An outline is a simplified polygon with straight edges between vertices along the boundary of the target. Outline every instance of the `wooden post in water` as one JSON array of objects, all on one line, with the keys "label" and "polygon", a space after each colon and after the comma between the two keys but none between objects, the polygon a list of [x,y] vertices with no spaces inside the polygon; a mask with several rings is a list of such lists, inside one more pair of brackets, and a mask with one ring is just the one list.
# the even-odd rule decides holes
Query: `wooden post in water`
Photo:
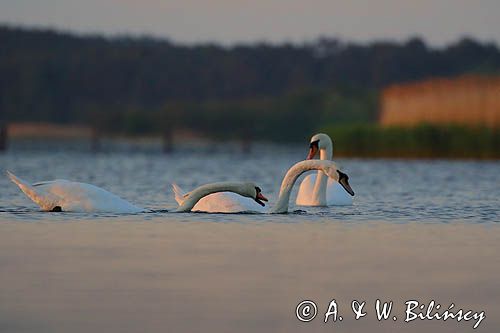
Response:
[{"label": "wooden post in water", "polygon": [[5,111],[0,105],[0,152],[6,151],[7,149],[8,134],[7,127],[7,123],[5,115]]},{"label": "wooden post in water", "polygon": [[171,128],[167,128],[163,133],[163,139],[162,137],[163,145],[163,153],[166,154],[171,153],[173,150],[173,132]]},{"label": "wooden post in water", "polygon": [[241,150],[243,154],[247,154],[251,153],[252,148],[253,132],[252,128],[250,127],[244,127],[241,132],[242,133],[241,140]]},{"label": "wooden post in water", "polygon": [[0,125],[0,152],[6,151],[7,149],[7,144],[8,138],[7,127],[5,123],[1,122]]},{"label": "wooden post in water", "polygon": [[91,151],[94,153],[96,153],[100,151],[101,149],[101,137],[100,132],[97,126],[93,126],[92,128],[91,135]]},{"label": "wooden post in water", "polygon": [[243,138],[241,144],[242,153],[247,154],[251,153],[252,146],[250,138]]}]

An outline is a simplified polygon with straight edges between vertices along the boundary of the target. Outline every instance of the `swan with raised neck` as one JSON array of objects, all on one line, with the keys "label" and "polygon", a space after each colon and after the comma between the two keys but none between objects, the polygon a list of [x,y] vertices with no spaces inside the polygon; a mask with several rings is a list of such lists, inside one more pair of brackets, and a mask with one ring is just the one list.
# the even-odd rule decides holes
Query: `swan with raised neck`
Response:
[{"label": "swan with raised neck", "polygon": [[[352,197],[348,196],[344,190],[345,186],[339,182],[328,181],[328,179],[322,172],[318,171],[316,175],[310,175],[305,178],[300,185],[296,201],[297,205],[308,206],[348,205],[352,205]],[[318,133],[311,137],[310,141],[309,152],[306,159],[308,160],[318,158],[322,160],[332,160],[333,156],[333,143],[330,137],[326,134],[322,133]]]},{"label": "swan with raised neck", "polygon": [[[174,211],[179,212],[187,212],[191,211],[198,201],[204,197],[211,194],[221,192],[232,192],[242,196],[251,198],[261,206],[265,206],[264,201],[268,201],[267,198],[262,195],[260,188],[253,183],[245,182],[216,182],[218,183],[205,184],[182,196],[183,197],[176,195],[176,200],[179,204],[179,207]],[[176,192],[175,188],[176,184],[173,184],[174,192]]]},{"label": "swan with raised neck", "polygon": [[329,177],[340,183],[343,179],[343,187],[350,195],[355,195],[348,182],[348,176],[337,169],[336,165],[333,161],[325,160],[306,160],[297,163],[290,168],[285,175],[281,184],[279,196],[277,202],[271,210],[270,213],[285,213],[288,211],[290,195],[294,185],[299,176],[308,171],[313,170],[317,170]]},{"label": "swan with raised neck", "polygon": [[[319,150],[320,160],[332,160],[333,156],[333,144],[331,139],[328,135],[321,133],[315,135],[311,138],[310,149],[309,153],[306,160],[312,160]],[[316,180],[313,188],[312,197],[312,201],[315,205],[320,206],[327,206],[328,204],[326,194],[328,182],[328,177],[322,172],[318,171],[316,176]]]}]

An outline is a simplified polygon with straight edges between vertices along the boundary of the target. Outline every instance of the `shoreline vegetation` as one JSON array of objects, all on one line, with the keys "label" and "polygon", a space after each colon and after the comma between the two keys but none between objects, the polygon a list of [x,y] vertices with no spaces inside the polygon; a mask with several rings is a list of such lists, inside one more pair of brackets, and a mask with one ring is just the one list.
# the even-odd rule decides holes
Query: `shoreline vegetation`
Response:
[{"label": "shoreline vegetation", "polygon": [[[449,102],[433,104],[432,112],[439,110],[448,115],[443,125],[413,124],[409,128],[380,126],[385,90],[390,86],[432,80],[419,90],[436,91],[432,78],[454,78],[466,75],[497,78],[500,71],[500,50],[496,44],[464,38],[441,48],[433,48],[417,37],[403,42],[377,41],[363,44],[347,42],[334,38],[322,38],[300,44],[272,44],[260,43],[227,47],[214,44],[180,45],[167,40],[144,37],[125,37],[108,38],[0,25],[0,150],[10,141],[32,136],[73,140],[78,137],[89,138],[96,151],[101,138],[129,138],[152,137],[163,140],[165,153],[174,148],[178,138],[210,142],[240,142],[248,148],[255,142],[304,143],[315,133],[322,131],[333,137],[335,156],[370,157],[500,159],[500,128],[455,125],[459,119],[455,105],[460,105],[461,114],[475,119],[479,111],[467,105],[479,104],[482,111],[483,101],[475,102],[484,92],[484,88],[470,94],[470,104],[463,103],[462,85],[450,91],[451,83],[440,84],[439,94],[415,95],[411,104],[405,94],[396,94],[397,113],[415,109],[424,102],[439,99]],[[494,88],[488,98],[493,106],[498,104]],[[15,124],[32,123],[34,127],[27,127],[15,129]]]},{"label": "shoreline vegetation", "polygon": [[[495,160],[500,159],[500,129],[477,127],[472,128],[455,125],[439,126],[424,124],[409,128],[395,127],[382,127],[378,125],[366,124],[340,126],[326,126],[318,131],[331,135],[334,142],[334,157],[363,158],[391,158],[414,159],[472,159]],[[113,133],[100,132],[98,138],[92,129],[81,126],[60,126],[52,124],[11,124],[8,129],[11,142],[32,140],[36,142],[63,139],[68,142],[75,141],[87,141],[95,145],[95,140],[117,142],[131,145],[162,146],[164,138],[157,134],[128,135]],[[251,149],[252,144],[271,143],[284,144],[285,142],[277,142],[272,140],[231,138],[226,139],[201,136],[191,131],[174,130],[171,137],[172,150],[176,150],[178,145],[188,145],[191,150],[201,150],[212,149],[210,144],[222,144],[227,143],[240,146],[244,152]],[[300,144],[308,141],[306,136],[303,141],[295,140],[287,142],[291,144]]]},{"label": "shoreline vegetation", "polygon": [[335,155],[347,157],[400,158],[423,158],[474,159],[500,159],[500,129],[495,129],[483,127],[467,127],[456,125],[441,126],[422,124],[410,128],[396,127],[384,127],[373,125],[332,126],[324,128],[324,132],[329,134],[334,140]]}]

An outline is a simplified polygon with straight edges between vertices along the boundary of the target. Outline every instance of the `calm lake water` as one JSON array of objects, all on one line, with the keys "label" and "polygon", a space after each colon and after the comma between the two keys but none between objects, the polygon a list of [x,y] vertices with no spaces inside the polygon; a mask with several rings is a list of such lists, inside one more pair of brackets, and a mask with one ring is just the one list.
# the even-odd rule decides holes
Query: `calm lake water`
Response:
[{"label": "calm lake water", "polygon": [[[181,217],[164,212],[177,207],[169,185],[174,181],[187,191],[205,183],[232,180],[255,182],[269,198],[271,207],[277,196],[282,178],[289,167],[306,156],[307,149],[306,145],[293,147],[265,146],[256,146],[251,154],[243,154],[233,147],[219,147],[210,152],[189,152],[164,155],[155,153],[128,152],[92,154],[88,153],[14,151],[0,156],[0,167],[4,170],[10,170],[20,177],[32,182],[60,178],[91,183],[104,188],[140,206],[160,211],[159,213],[141,214],[136,219],[146,220],[158,217],[165,219],[189,219],[190,216]],[[356,194],[354,206],[344,207],[314,208],[295,207],[293,195],[289,211],[297,213],[284,216],[251,216],[199,215],[197,219],[211,221],[265,221],[290,222],[331,219],[347,222],[380,221],[404,223],[413,221],[442,222],[460,221],[469,223],[498,222],[500,214],[500,161],[430,161],[347,159],[337,159],[337,163],[350,177],[350,182]],[[41,213],[6,177],[0,177],[0,203],[1,219],[16,219],[29,221],[44,220],[88,219],[113,218],[109,215],[52,214]]]},{"label": "calm lake water", "polygon": [[[356,195],[353,207],[295,207],[293,195],[290,215],[238,214],[168,213],[176,206],[170,187],[172,181],[187,190],[208,182],[231,180],[246,180],[256,182],[274,204],[283,174],[292,164],[306,156],[308,146],[255,146],[251,154],[241,154],[236,147],[215,147],[206,153],[188,150],[167,155],[141,150],[94,154],[65,150],[37,151],[17,148],[0,156],[0,168],[10,170],[30,182],[62,178],[95,184],[156,212],[127,215],[59,213],[42,213],[5,176],[0,178],[0,332],[332,332],[393,332],[472,332],[473,322],[404,320],[404,301],[412,299],[428,302],[434,299],[447,308],[452,302],[459,308],[486,311],[486,318],[476,331],[497,332],[500,325],[500,228],[500,163],[492,161],[427,161],[339,159],[338,163],[348,175]],[[318,305],[318,317],[310,323],[299,322],[295,316],[295,307],[303,299],[313,299]],[[379,322],[373,313],[376,298],[394,301],[394,313],[399,319]],[[323,317],[332,298],[337,300],[344,322],[323,324]],[[355,321],[350,306],[353,299],[367,301],[367,318]]]}]

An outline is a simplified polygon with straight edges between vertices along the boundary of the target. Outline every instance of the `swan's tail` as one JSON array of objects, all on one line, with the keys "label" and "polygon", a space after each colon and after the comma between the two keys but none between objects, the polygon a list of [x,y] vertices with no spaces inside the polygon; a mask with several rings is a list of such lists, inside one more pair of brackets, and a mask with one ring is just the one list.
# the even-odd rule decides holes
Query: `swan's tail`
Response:
[{"label": "swan's tail", "polygon": [[11,181],[17,185],[26,196],[27,196],[34,202],[44,210],[51,210],[54,205],[54,198],[51,198],[51,195],[45,193],[41,193],[31,185],[27,182],[19,178],[12,173],[8,171],[6,171],[7,176],[9,177]]},{"label": "swan's tail", "polygon": [[182,205],[188,195],[188,193],[184,193],[184,192],[177,184],[173,183],[172,184],[172,188],[176,202],[180,205]]}]

